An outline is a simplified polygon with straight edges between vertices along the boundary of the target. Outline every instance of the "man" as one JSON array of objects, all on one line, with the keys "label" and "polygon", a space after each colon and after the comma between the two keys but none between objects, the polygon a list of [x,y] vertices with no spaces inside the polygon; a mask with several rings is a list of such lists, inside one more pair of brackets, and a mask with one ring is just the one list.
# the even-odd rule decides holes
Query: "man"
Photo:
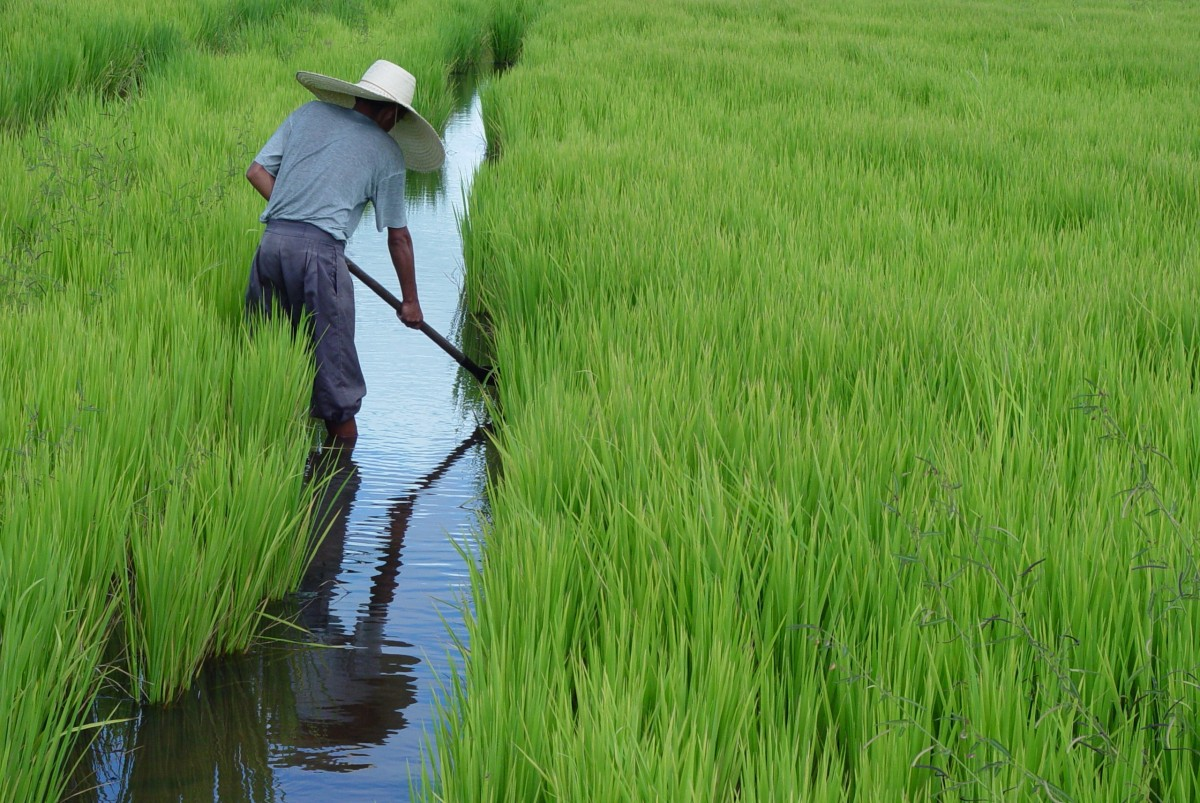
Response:
[{"label": "man", "polygon": [[344,245],[359,224],[366,202],[372,203],[379,232],[386,228],[388,248],[402,291],[401,321],[414,328],[424,320],[417,293],[412,242],[406,223],[404,195],[406,169],[427,172],[439,169],[444,159],[444,148],[434,129],[411,107],[415,78],[392,62],[376,61],[356,84],[309,72],[297,72],[297,80],[318,98],[294,111],[273,134],[248,168],[246,178],[268,202],[260,219],[267,224],[252,263],[246,297],[247,311],[271,314],[277,308],[289,316],[294,332],[307,313],[316,364],[310,414],[323,420],[331,438],[352,444],[358,435],[355,418],[366,390],[354,340],[354,294],[344,255]]}]

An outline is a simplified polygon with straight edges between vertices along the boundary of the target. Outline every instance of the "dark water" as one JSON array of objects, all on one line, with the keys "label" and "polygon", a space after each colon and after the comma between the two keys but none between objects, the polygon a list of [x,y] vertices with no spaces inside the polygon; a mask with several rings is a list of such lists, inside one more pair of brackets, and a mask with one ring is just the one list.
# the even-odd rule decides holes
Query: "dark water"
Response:
[{"label": "dark water", "polygon": [[[478,426],[483,418],[453,360],[417,331],[401,326],[392,310],[360,284],[356,288],[358,344],[369,391],[358,421],[361,436],[352,454],[329,452],[314,456],[314,470],[335,476],[321,504],[330,529],[297,595],[280,610],[309,632],[274,630],[289,641],[263,644],[247,655],[213,661],[183,699],[167,707],[140,707],[118,700],[103,700],[102,710],[130,720],[106,727],[85,757],[73,801],[404,801],[420,778],[421,762],[435,718],[433,702],[449,679],[455,639],[466,639],[458,607],[469,603],[466,561],[474,558],[481,517],[486,515],[487,445]],[[409,207],[422,305],[428,323],[450,338],[456,329],[463,262],[459,224],[472,176],[484,157],[485,145],[478,96],[473,94],[446,128],[447,163],[440,180],[414,191]],[[347,248],[348,256],[399,295],[385,240],[368,216]]]}]

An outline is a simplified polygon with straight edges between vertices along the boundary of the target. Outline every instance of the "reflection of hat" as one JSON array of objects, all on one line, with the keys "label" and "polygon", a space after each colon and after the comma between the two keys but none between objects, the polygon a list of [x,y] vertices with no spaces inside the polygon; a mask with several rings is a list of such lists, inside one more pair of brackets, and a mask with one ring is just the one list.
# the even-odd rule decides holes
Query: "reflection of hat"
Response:
[{"label": "reflection of hat", "polygon": [[395,64],[385,60],[378,60],[368,68],[359,82],[354,84],[316,73],[301,71],[296,74],[297,80],[320,100],[348,108],[353,107],[356,98],[395,103],[407,110],[407,114],[398,121],[390,133],[403,150],[407,168],[420,172],[431,172],[440,168],[444,160],[444,147],[435,130],[411,105],[416,83],[414,76]]}]

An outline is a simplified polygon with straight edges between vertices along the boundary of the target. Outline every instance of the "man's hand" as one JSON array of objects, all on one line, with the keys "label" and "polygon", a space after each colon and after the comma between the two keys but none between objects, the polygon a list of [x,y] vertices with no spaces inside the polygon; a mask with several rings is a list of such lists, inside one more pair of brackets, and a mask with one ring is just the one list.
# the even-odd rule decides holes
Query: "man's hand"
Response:
[{"label": "man's hand", "polygon": [[401,305],[401,310],[397,314],[400,320],[407,326],[411,328],[417,328],[423,321],[423,315],[419,301],[403,301]]}]

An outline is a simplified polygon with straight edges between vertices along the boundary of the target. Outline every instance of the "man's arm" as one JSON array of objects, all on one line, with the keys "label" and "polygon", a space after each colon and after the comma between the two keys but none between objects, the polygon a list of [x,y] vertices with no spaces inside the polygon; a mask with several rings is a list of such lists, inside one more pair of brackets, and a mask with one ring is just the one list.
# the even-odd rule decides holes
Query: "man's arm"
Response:
[{"label": "man's arm", "polygon": [[275,177],[268,172],[263,166],[256,161],[251,163],[246,173],[246,178],[251,184],[265,199],[269,201],[272,193],[275,182]]},{"label": "man's arm", "polygon": [[418,300],[413,249],[411,236],[407,227],[396,228],[388,227],[388,249],[400,283],[402,296],[402,303],[399,315],[402,322],[411,327],[416,327],[423,322],[423,314]]}]

